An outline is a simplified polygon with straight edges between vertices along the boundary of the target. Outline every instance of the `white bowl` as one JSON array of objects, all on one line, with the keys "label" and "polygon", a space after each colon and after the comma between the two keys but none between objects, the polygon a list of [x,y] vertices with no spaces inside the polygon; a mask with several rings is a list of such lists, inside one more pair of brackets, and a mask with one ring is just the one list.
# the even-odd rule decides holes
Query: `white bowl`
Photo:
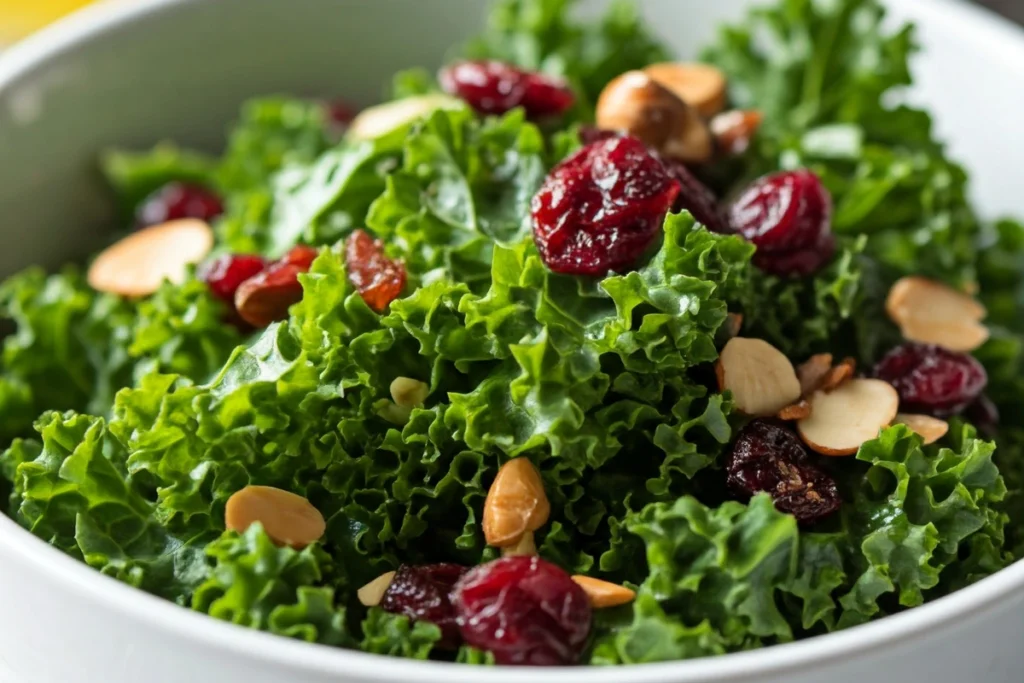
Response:
[{"label": "white bowl", "polygon": [[[394,70],[413,65],[436,66],[447,48],[478,26],[485,9],[479,0],[132,0],[95,6],[27,41],[0,58],[0,273],[37,262],[53,265],[80,256],[95,243],[108,210],[93,170],[97,151],[111,144],[147,145],[164,138],[215,148],[240,101],[252,95],[278,91],[343,94],[357,100],[372,101]],[[398,660],[295,642],[218,622],[117,583],[55,550],[0,515],[0,682],[104,681],[108,683],[494,683],[530,680],[536,683],[862,683],[866,681],[1019,683],[1024,677],[1024,562],[942,600],[865,626],[793,644],[724,657],[620,669],[494,670]],[[916,19],[927,52],[915,65],[920,84],[912,96],[936,109],[940,129],[974,173],[976,195],[985,214],[1024,213],[1024,197],[1014,160],[1024,158],[1024,34],[986,13],[950,0],[891,0],[894,19]],[[683,57],[708,40],[717,21],[740,15],[745,0],[643,0],[644,11]]]}]

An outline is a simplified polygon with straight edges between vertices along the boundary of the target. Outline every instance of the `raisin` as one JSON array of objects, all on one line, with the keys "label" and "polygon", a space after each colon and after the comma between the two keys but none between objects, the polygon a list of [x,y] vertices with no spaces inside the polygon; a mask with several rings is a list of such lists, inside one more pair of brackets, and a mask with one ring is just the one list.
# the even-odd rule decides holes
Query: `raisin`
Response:
[{"label": "raisin", "polygon": [[680,183],[670,176],[661,162],[637,139],[627,136],[601,140],[583,148],[553,169],[532,201],[532,213],[534,238],[543,260],[552,271],[566,274],[597,276],[630,268],[660,236],[664,220],[680,192]]},{"label": "raisin", "polygon": [[392,260],[385,255],[382,242],[374,239],[363,230],[355,230],[346,241],[345,249],[346,271],[349,280],[370,308],[381,314],[391,303],[400,296],[405,287],[407,276],[402,260]]},{"label": "raisin", "polygon": [[233,306],[235,294],[242,282],[254,276],[264,269],[266,265],[264,259],[257,255],[237,254],[226,254],[205,265],[198,273],[198,277],[207,284],[214,295],[227,302]]},{"label": "raisin", "polygon": [[209,222],[223,213],[223,205],[218,195],[199,185],[176,182],[172,182],[163,186],[148,196],[136,209],[136,223],[139,228],[187,218],[194,218]]},{"label": "raisin", "polygon": [[938,346],[911,342],[898,346],[885,355],[875,368],[875,377],[891,383],[900,395],[900,410],[904,412],[918,412],[940,417],[948,417],[959,413],[980,397],[987,384],[987,374],[983,366],[970,355],[948,350]]},{"label": "raisin", "polygon": [[841,503],[837,486],[832,477],[815,465],[806,449],[796,434],[775,419],[759,419],[751,422],[741,430],[734,444],[726,465],[728,486],[739,495],[748,497],[760,492],[767,492],[773,499],[778,510],[791,514],[801,523],[812,523],[837,511]]},{"label": "raisin", "polygon": [[452,593],[452,599],[460,631],[465,642],[474,647],[492,652],[498,664],[547,666],[573,664],[578,661],[588,638],[592,619],[592,610],[587,594],[562,569],[538,557],[530,556],[510,556],[473,568],[458,581]]},{"label": "raisin", "polygon": [[442,637],[437,646],[447,649],[456,649],[462,641],[450,595],[455,584],[469,569],[457,564],[442,564],[415,566],[404,565],[400,566],[383,596],[380,605],[385,611],[406,616],[411,619],[425,621],[435,624],[441,629]]},{"label": "raisin", "polygon": [[669,174],[680,183],[680,192],[674,205],[673,210],[677,212],[684,210],[689,211],[697,221],[706,226],[711,232],[724,233],[730,232],[728,225],[715,194],[690,171],[682,162],[672,159],[662,159]]},{"label": "raisin", "polygon": [[729,211],[729,225],[758,248],[754,261],[755,265],[771,274],[782,276],[805,276],[814,273],[830,261],[835,251],[835,241],[831,228],[832,204],[831,197],[817,176],[807,169],[770,175],[759,180],[741,194]]},{"label": "raisin", "polygon": [[439,75],[440,84],[445,91],[464,100],[479,113],[487,115],[500,115],[519,107],[524,109],[528,118],[536,120],[563,114],[574,105],[575,99],[573,92],[563,81],[538,73],[525,71],[505,63],[493,61],[467,61],[451,65],[442,70]]},{"label": "raisin", "polygon": [[299,246],[294,248],[284,257],[266,266],[262,271],[247,279],[238,286],[234,297],[235,307],[239,316],[247,323],[257,328],[264,328],[275,322],[287,318],[289,307],[302,300],[303,290],[297,276],[308,271],[318,252],[311,247]]}]

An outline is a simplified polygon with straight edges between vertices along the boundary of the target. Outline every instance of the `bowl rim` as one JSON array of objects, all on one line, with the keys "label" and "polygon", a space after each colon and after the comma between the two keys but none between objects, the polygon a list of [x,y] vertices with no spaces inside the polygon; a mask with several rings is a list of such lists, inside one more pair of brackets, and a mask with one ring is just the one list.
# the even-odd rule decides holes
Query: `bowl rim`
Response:
[{"label": "bowl rim", "polygon": [[[183,608],[108,577],[32,535],[7,516],[0,514],[0,545],[23,561],[25,567],[121,616],[199,646],[215,647],[231,654],[304,672],[342,677],[346,674],[382,682],[416,680],[426,683],[520,683],[523,671],[513,668],[480,668],[441,662],[423,662],[311,644],[223,622]],[[964,589],[908,611],[859,626],[800,641],[722,656],[629,666],[632,683],[725,683],[824,667],[836,661],[883,651],[980,618],[1000,608],[1009,593],[1024,593],[1024,559]],[[0,93],[56,58],[103,38],[106,34],[157,14],[200,3],[205,0],[106,0],[79,10],[7,49],[0,57]],[[977,49],[1024,64],[1024,31],[986,9],[956,0],[934,0],[913,5],[930,23],[954,25],[962,32],[982,36]],[[589,667],[580,669],[532,668],[529,675],[535,683],[564,683],[569,680],[591,683],[621,683],[622,668]],[[887,5],[908,5],[915,0],[888,0]]]}]

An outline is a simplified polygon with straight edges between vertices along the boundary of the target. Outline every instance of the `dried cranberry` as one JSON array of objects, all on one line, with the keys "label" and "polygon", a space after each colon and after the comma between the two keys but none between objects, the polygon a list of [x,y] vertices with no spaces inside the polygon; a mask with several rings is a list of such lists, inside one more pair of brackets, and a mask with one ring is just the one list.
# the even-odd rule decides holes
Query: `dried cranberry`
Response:
[{"label": "dried cranberry", "polygon": [[959,413],[979,397],[987,385],[987,374],[983,366],[970,355],[948,350],[938,346],[916,343],[905,343],[886,354],[875,368],[875,377],[891,383],[900,395],[900,409],[905,412],[919,412],[944,417]]},{"label": "dried cranberry", "polygon": [[357,114],[357,110],[348,103],[340,100],[335,100],[326,103],[324,106],[328,120],[332,124],[344,128],[348,126],[353,121]]},{"label": "dried cranberry", "polygon": [[749,496],[766,491],[773,499],[778,510],[792,514],[801,523],[812,523],[839,510],[841,501],[835,480],[813,463],[806,449],[797,436],[777,420],[759,419],[751,422],[740,431],[726,465],[728,485],[739,495]]},{"label": "dried cranberry", "polygon": [[313,247],[299,246],[294,248],[282,258],[268,265],[258,273],[242,282],[237,288],[234,298],[235,307],[240,317],[247,323],[257,328],[264,328],[275,322],[286,318],[290,307],[302,299],[303,290],[297,276],[308,271],[318,252]]},{"label": "dried cranberry", "polygon": [[667,170],[672,177],[679,181],[681,190],[673,208],[674,211],[688,210],[695,219],[713,232],[720,233],[729,232],[728,225],[724,217],[717,198],[712,191],[697,178],[682,162],[669,158],[662,160]]},{"label": "dried cranberry", "polygon": [[139,228],[181,219],[192,218],[209,221],[223,213],[223,205],[218,195],[199,185],[175,182],[171,182],[163,186],[148,196],[136,209],[136,221]]},{"label": "dried cranberry", "polygon": [[836,244],[831,236],[832,201],[829,193],[815,174],[807,169],[776,174],[760,179],[745,191],[729,210],[729,222],[731,227],[757,246],[761,258],[754,263],[777,275],[807,275],[819,269],[832,258]]},{"label": "dried cranberry", "polygon": [[504,63],[493,61],[459,62],[443,69],[439,75],[440,84],[445,91],[464,100],[479,113],[499,115],[522,106],[530,119],[539,119],[562,114],[572,107],[575,101],[574,94],[563,81],[538,73],[524,71]]},{"label": "dried cranberry", "polygon": [[215,296],[233,305],[235,294],[240,285],[246,280],[263,270],[266,264],[263,258],[257,255],[237,254],[226,254],[212,261],[202,268],[198,274],[200,279],[206,282]]},{"label": "dried cranberry", "polygon": [[592,617],[590,602],[585,592],[560,568],[537,557],[513,556],[499,559],[473,569],[458,581],[452,593],[452,600],[463,639],[471,646],[492,652],[497,663],[542,666],[573,664],[577,662],[588,638]]},{"label": "dried cranberry", "polygon": [[1000,420],[1000,415],[997,405],[987,396],[983,394],[964,410],[964,415],[971,424],[975,426],[980,434],[984,437],[990,439],[994,438],[998,431]]},{"label": "dried cranberry", "polygon": [[598,276],[631,267],[660,235],[665,217],[680,192],[679,182],[670,176],[661,162],[637,139],[626,136],[599,141],[583,148],[552,170],[532,202],[534,239],[544,261],[552,271],[565,274]]},{"label": "dried cranberry", "polygon": [[390,303],[400,296],[406,284],[407,275],[402,261],[389,259],[384,253],[382,242],[374,239],[363,230],[355,230],[346,241],[345,259],[348,278],[370,308],[379,313],[387,309]]},{"label": "dried cranberry", "polygon": [[459,647],[461,639],[450,594],[456,582],[469,570],[461,565],[444,563],[418,566],[401,565],[397,571],[379,605],[386,611],[407,616],[411,619],[431,622],[442,630],[442,637],[437,646],[452,649]]}]

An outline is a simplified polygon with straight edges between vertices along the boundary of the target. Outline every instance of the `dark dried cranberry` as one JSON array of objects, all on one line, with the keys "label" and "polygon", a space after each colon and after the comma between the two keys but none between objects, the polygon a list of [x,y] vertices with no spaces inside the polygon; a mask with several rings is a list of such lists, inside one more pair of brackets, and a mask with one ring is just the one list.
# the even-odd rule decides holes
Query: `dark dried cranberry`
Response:
[{"label": "dark dried cranberry", "polygon": [[689,211],[697,221],[704,225],[713,232],[720,233],[725,233],[730,231],[718,201],[714,193],[695,176],[690,171],[682,162],[667,157],[663,162],[670,175],[679,181],[681,190],[673,208],[677,212],[684,210]]},{"label": "dark dried cranberry", "polygon": [[223,205],[218,195],[199,185],[175,182],[170,182],[152,193],[136,209],[136,221],[139,228],[181,219],[192,218],[210,221],[223,213]]},{"label": "dark dried cranberry", "polygon": [[263,258],[257,255],[237,254],[226,254],[205,265],[198,274],[200,279],[206,282],[215,296],[233,305],[235,294],[241,283],[262,271],[266,264]]},{"label": "dark dried cranberry", "polygon": [[442,630],[442,638],[438,643],[439,647],[453,649],[459,646],[461,639],[450,594],[456,582],[469,570],[461,565],[444,563],[418,566],[401,565],[396,572],[380,603],[381,608],[389,612],[406,616],[411,619],[431,622]]},{"label": "dark dried cranberry", "polygon": [[985,438],[992,439],[997,435],[1000,421],[1000,414],[997,406],[989,397],[983,394],[969,406],[965,409],[964,414],[968,421],[977,428],[978,432]]},{"label": "dark dried cranberry", "polygon": [[532,201],[534,239],[544,261],[552,271],[565,274],[598,276],[631,267],[660,235],[665,217],[680,192],[679,182],[670,176],[661,162],[637,139],[626,136],[599,141],[583,148],[553,169]]},{"label": "dark dried cranberry", "polygon": [[775,275],[786,276],[805,275],[815,272],[831,259],[835,249],[834,239],[831,235],[832,202],[830,194],[815,174],[807,169],[776,174],[760,179],[745,191],[729,210],[729,222],[731,227],[757,246],[760,257],[754,263]]},{"label": "dark dried cranberry", "polygon": [[807,248],[790,251],[771,252],[758,249],[753,258],[754,265],[766,273],[780,277],[801,277],[811,275],[817,272],[832,260],[837,246],[835,237],[831,232],[823,233],[817,245]]},{"label": "dark dried cranberry", "polygon": [[459,62],[443,69],[439,75],[440,84],[445,91],[462,99],[481,114],[500,115],[522,106],[530,119],[539,119],[562,114],[572,107],[575,101],[574,93],[563,81],[538,73],[525,71],[504,63],[492,61]]},{"label": "dark dried cranberry", "polygon": [[406,271],[402,261],[390,259],[385,255],[382,242],[375,240],[363,230],[356,230],[347,238],[345,254],[347,277],[370,308],[379,313],[387,309],[390,303],[400,296],[406,284]]},{"label": "dark dried cranberry", "polygon": [[728,485],[739,495],[749,496],[766,491],[773,499],[778,510],[792,514],[801,524],[814,522],[839,510],[841,501],[835,481],[826,473],[815,465],[798,437],[777,420],[759,419],[751,422],[739,433],[726,465]]},{"label": "dark dried cranberry", "polygon": [[471,646],[492,652],[498,664],[547,666],[573,664],[577,662],[588,638],[592,617],[590,602],[585,592],[560,568],[537,557],[513,556],[499,559],[473,569],[459,580],[451,594],[463,640]]},{"label": "dark dried cranberry", "polygon": [[900,409],[905,412],[918,412],[944,417],[959,413],[979,397],[987,385],[987,374],[983,366],[970,355],[948,350],[938,346],[916,343],[905,343],[886,354],[875,368],[875,377],[891,383],[900,395]]},{"label": "dark dried cranberry", "polygon": [[353,121],[357,114],[357,110],[348,103],[340,100],[327,102],[324,106],[328,120],[333,125],[343,128],[347,127]]}]

